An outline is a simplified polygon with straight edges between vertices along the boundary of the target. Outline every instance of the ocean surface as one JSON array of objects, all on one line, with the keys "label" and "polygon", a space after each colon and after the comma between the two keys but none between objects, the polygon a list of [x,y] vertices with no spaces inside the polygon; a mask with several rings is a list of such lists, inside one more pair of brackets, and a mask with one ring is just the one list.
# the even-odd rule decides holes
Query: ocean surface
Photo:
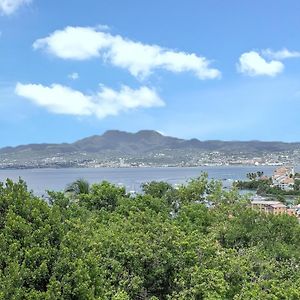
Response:
[{"label": "ocean surface", "polygon": [[234,180],[238,180],[245,179],[247,173],[252,172],[263,171],[265,175],[271,175],[276,167],[270,166],[225,166],[217,167],[199,167],[191,168],[177,167],[155,168],[86,168],[48,169],[7,170],[0,170],[0,181],[4,181],[9,178],[15,181],[20,177],[25,180],[28,186],[35,194],[40,195],[45,194],[45,190],[53,190],[57,191],[65,189],[66,185],[79,178],[85,179],[91,183],[99,182],[106,180],[115,184],[125,186],[128,191],[139,191],[142,183],[154,180],[159,181],[166,181],[172,184],[181,184],[192,178],[199,176],[203,172],[208,172],[209,178],[221,180],[225,186],[229,187]]}]

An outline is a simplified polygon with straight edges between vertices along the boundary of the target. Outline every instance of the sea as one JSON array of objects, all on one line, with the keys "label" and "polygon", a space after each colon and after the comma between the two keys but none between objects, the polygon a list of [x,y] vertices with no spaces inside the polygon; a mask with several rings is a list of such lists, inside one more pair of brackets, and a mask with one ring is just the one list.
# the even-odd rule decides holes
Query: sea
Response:
[{"label": "sea", "polygon": [[[8,178],[17,181],[19,177],[26,181],[28,187],[35,194],[41,196],[45,195],[46,190],[59,191],[64,190],[67,185],[77,179],[82,178],[86,180],[90,183],[96,183],[105,180],[120,186],[124,186],[128,192],[139,192],[141,188],[142,183],[153,181],[165,181],[173,185],[185,184],[190,179],[198,177],[201,173],[206,172],[210,179],[222,180],[224,187],[230,187],[233,181],[246,179],[246,174],[252,172],[263,171],[264,175],[271,176],[276,166],[205,166],[203,167],[164,167],[114,168],[78,168],[44,169],[0,170],[0,182],[4,182]],[[295,168],[297,172],[300,168]]]}]

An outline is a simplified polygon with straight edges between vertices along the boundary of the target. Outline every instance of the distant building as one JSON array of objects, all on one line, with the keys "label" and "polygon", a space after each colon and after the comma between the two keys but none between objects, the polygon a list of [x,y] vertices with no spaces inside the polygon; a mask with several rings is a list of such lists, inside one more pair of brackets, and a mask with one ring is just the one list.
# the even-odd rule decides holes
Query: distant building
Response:
[{"label": "distant building", "polygon": [[299,219],[300,221],[300,204],[299,204],[295,206],[295,211],[296,215]]},{"label": "distant building", "polygon": [[279,214],[288,213],[290,214],[290,212],[288,212],[288,208],[282,203],[278,201],[269,201],[253,200],[255,201],[251,201],[251,206],[252,208],[260,211],[261,212],[269,213],[277,215]]},{"label": "distant building", "polygon": [[272,176],[272,186],[274,187],[278,187],[283,190],[293,190],[294,186],[294,174],[295,176],[294,168],[292,167],[278,167],[274,172]]},{"label": "distant building", "polygon": [[300,222],[300,205],[290,208],[289,208],[282,203],[278,201],[270,201],[258,199],[259,200],[252,200],[251,203],[251,208],[252,208],[261,212],[277,215],[283,214],[287,214],[291,216],[296,216],[299,220]]},{"label": "distant building", "polygon": [[299,210],[298,212],[297,210],[292,208],[288,208],[287,210],[287,214],[291,216],[297,216],[295,217],[300,218]]}]

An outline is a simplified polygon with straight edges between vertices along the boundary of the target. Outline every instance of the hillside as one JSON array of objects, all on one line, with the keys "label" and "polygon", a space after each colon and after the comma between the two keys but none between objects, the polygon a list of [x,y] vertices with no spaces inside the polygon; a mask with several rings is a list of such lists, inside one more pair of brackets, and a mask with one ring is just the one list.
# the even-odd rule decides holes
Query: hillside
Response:
[{"label": "hillside", "polygon": [[187,140],[174,137],[165,136],[158,132],[150,130],[143,130],[136,133],[132,133],[115,130],[110,130],[101,135],[96,135],[79,140],[73,143],[51,144],[35,144],[23,145],[15,147],[7,147],[0,149],[0,168],[33,168],[56,167],[93,167],[148,166],[188,166],[211,165],[246,164],[252,164],[258,161],[265,164],[292,163],[298,164],[300,161],[299,155],[300,143],[269,142],[257,141],[221,141],[217,140],[203,141],[196,139]]},{"label": "hillside", "polygon": [[146,153],[151,151],[187,149],[193,149],[201,151],[240,152],[248,153],[255,152],[271,152],[290,151],[300,149],[300,143],[269,142],[259,141],[225,141],[215,140],[201,141],[197,139],[186,140],[173,137],[165,136],[155,131],[149,130],[143,130],[136,133],[131,133],[115,130],[110,130],[101,135],[96,135],[82,139],[70,144],[66,143],[60,144],[35,144],[23,145],[15,147],[7,147],[0,149],[0,154],[25,153],[29,152],[49,155],[59,153],[67,153],[80,152],[95,153],[111,151],[126,154],[137,154]]}]

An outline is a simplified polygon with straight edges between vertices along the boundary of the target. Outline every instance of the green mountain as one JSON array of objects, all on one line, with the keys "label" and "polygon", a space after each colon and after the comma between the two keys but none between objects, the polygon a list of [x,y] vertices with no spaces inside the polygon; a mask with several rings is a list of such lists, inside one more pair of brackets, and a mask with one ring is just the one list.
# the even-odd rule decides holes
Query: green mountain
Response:
[{"label": "green mountain", "polygon": [[[115,130],[110,130],[101,135],[97,135],[85,138],[72,143],[52,144],[35,144],[23,145],[15,147],[7,147],[0,149],[0,168],[25,168],[48,167],[84,167],[107,166],[121,166],[119,165],[134,166],[144,165],[151,166],[162,166],[166,165],[171,166],[194,166],[206,164],[233,164],[237,163],[246,164],[248,159],[252,159],[256,157],[261,157],[266,161],[277,164],[278,160],[272,158],[272,155],[286,157],[294,157],[296,165],[300,159],[295,151],[300,152],[300,143],[269,142],[257,141],[221,141],[217,140],[201,141],[197,139],[186,140],[173,137],[165,136],[158,132],[150,130],[143,130],[136,133],[132,133]],[[289,160],[279,160],[280,163],[291,162]]]},{"label": "green mountain", "polygon": [[0,154],[32,153],[39,154],[54,155],[58,153],[72,153],[76,152],[99,153],[113,152],[123,154],[140,154],[153,151],[172,150],[188,150],[193,149],[201,151],[208,151],[231,152],[237,153],[240,152],[246,153],[257,152],[272,152],[291,151],[300,149],[300,143],[294,143],[255,141],[225,141],[215,140],[201,141],[197,139],[186,140],[162,135],[158,132],[150,130],[143,130],[136,133],[132,133],[115,130],[110,130],[101,135],[96,135],[79,140],[73,143],[51,144],[44,143],[42,144],[35,144],[23,145],[15,147],[7,147],[0,149]]}]

